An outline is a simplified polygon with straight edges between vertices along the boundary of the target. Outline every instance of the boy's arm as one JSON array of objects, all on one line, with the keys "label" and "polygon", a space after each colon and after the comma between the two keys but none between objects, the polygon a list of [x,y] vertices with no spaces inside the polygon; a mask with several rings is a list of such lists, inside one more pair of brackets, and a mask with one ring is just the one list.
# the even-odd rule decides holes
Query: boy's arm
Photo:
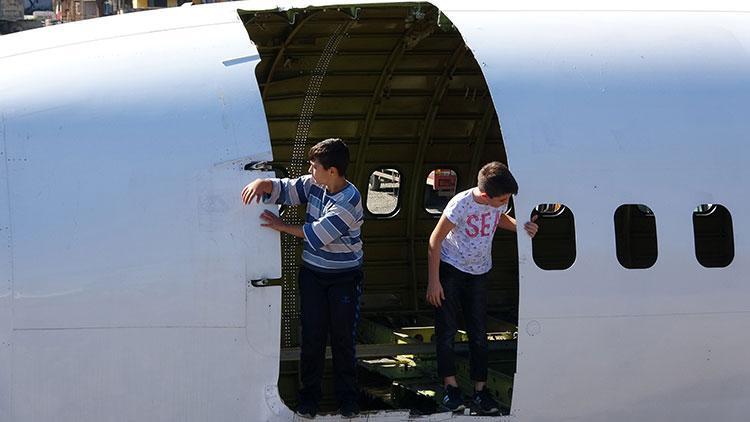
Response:
[{"label": "boy's arm", "polygon": [[516,220],[512,217],[507,214],[503,213],[502,212],[498,226],[502,229],[510,231],[515,232],[517,231]]},{"label": "boy's arm", "polygon": [[260,216],[264,223],[261,223],[261,226],[270,228],[281,232],[290,234],[300,238],[304,238],[303,226],[299,225],[291,225],[286,223],[279,217],[269,210],[265,210]]},{"label": "boy's arm", "polygon": [[443,213],[439,220],[429,239],[428,250],[428,284],[426,296],[426,300],[435,307],[440,307],[445,297],[439,277],[440,253],[442,243],[446,236],[455,226]]},{"label": "boy's arm", "polygon": [[[516,232],[517,230],[517,223],[515,219],[504,213],[503,213],[498,224],[499,227],[505,230]],[[538,225],[534,222],[538,219],[538,215],[533,215],[531,220],[525,223],[524,228],[528,235],[533,238],[538,230]]]},{"label": "boy's arm", "polygon": [[351,207],[341,204],[335,204],[329,208],[327,212],[317,220],[300,226],[302,231],[302,237],[306,239],[311,247],[316,250],[322,248],[350,231],[359,227],[362,219],[361,208]]},{"label": "boy's arm", "polygon": [[273,188],[272,179],[257,179],[245,186],[242,191],[242,199],[244,204],[246,205],[250,204],[254,199],[257,204],[263,196],[271,193]]},{"label": "boy's arm", "polygon": [[[265,203],[275,203],[292,205],[296,205],[307,202],[307,198],[311,184],[311,178],[303,177],[296,179],[258,179],[245,186],[242,192],[242,200],[245,205],[250,204],[254,199],[256,203],[262,198]],[[303,226],[296,226],[287,224],[275,214],[267,210],[262,213],[260,217],[263,221],[261,226],[270,228],[284,233],[288,233],[300,238],[304,238]]]},{"label": "boy's arm", "polygon": [[265,203],[272,203],[288,205],[298,205],[307,203],[307,197],[310,191],[312,184],[312,180],[310,176],[303,176],[296,179],[258,179],[245,186],[242,192],[243,203],[246,205],[252,202],[254,198],[257,203],[262,198]]}]

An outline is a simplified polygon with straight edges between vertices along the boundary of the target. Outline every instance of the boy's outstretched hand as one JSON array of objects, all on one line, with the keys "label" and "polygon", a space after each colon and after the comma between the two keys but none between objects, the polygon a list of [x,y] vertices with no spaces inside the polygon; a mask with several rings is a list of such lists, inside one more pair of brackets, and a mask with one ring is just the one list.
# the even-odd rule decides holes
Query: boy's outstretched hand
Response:
[{"label": "boy's outstretched hand", "polygon": [[439,281],[436,282],[432,281],[428,283],[426,295],[427,302],[436,307],[440,307],[445,297],[443,289]]},{"label": "boy's outstretched hand", "polygon": [[260,201],[261,197],[265,194],[271,194],[273,187],[273,185],[271,181],[267,179],[257,179],[244,187],[242,191],[242,199],[244,204],[246,205],[250,204],[253,199],[255,199],[256,203]]},{"label": "boy's outstretched hand", "polygon": [[531,217],[530,221],[525,223],[524,228],[528,235],[532,238],[534,237],[537,232],[539,227],[535,222],[538,218],[538,215],[535,215]]},{"label": "boy's outstretched hand", "polygon": [[272,212],[266,209],[259,217],[264,221],[261,226],[270,228],[281,232],[285,225],[282,219]]}]

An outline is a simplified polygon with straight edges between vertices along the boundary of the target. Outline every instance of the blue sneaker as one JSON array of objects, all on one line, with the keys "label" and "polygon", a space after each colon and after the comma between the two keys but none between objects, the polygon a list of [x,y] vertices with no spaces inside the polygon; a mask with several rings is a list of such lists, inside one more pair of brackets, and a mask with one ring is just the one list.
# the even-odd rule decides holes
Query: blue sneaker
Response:
[{"label": "blue sneaker", "polygon": [[444,408],[452,412],[456,412],[461,411],[465,409],[464,401],[460,390],[458,387],[447,385],[445,388],[445,392],[441,403]]},{"label": "blue sneaker", "polygon": [[480,391],[475,392],[472,401],[472,407],[478,414],[483,415],[493,415],[499,413],[499,406],[496,400],[492,396],[487,388],[484,388]]}]

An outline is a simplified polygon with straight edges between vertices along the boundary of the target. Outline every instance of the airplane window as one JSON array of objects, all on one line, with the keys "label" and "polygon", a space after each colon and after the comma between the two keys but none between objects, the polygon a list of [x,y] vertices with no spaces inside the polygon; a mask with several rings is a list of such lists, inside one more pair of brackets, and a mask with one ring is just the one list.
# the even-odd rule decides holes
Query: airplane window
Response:
[{"label": "airplane window", "polygon": [[657,258],[657,243],[655,215],[649,207],[641,204],[625,204],[617,208],[614,216],[615,228],[616,250],[618,260],[623,267],[630,269],[644,269],[653,266]]},{"label": "airplane window", "polygon": [[552,204],[541,204],[537,205],[531,215],[537,215],[536,222],[540,228],[538,233],[532,240],[532,256],[537,266],[545,270],[563,270],[572,266],[576,257],[575,228],[573,212],[566,206],[559,203]]},{"label": "airplane window", "polygon": [[372,172],[369,179],[367,196],[366,207],[370,214],[380,217],[389,217],[394,215],[398,211],[401,180],[401,176],[398,170],[390,168],[381,168]]},{"label": "airplane window", "polygon": [[731,214],[724,206],[717,204],[701,204],[693,211],[693,222],[696,258],[702,266],[710,268],[726,267],[733,261],[734,255],[733,228]]},{"label": "airplane window", "polygon": [[424,206],[426,211],[430,214],[439,216],[447,205],[450,199],[455,195],[457,186],[457,174],[454,170],[448,169],[434,169],[427,175],[425,189],[425,197]]}]

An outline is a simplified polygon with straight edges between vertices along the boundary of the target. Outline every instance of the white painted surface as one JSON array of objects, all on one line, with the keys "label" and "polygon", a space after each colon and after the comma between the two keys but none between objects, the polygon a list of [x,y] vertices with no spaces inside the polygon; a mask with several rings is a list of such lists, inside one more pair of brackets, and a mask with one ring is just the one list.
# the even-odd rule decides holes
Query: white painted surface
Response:
[{"label": "white painted surface", "polygon": [[278,375],[278,357],[280,306],[280,290],[275,288],[247,288],[247,328],[151,328],[20,330],[15,333],[14,367],[15,421],[47,421],[214,420],[227,421],[250,420],[268,420],[274,415],[262,400],[267,385],[275,385]]},{"label": "white painted surface", "polygon": [[[246,266],[245,259],[278,243],[278,236],[255,225],[261,207],[243,207],[238,193],[250,177],[242,165],[249,160],[270,159],[270,145],[253,68],[258,59],[239,23],[163,32],[157,44],[144,35],[60,48],[43,56],[59,65],[48,86],[36,86],[42,92],[56,92],[50,96],[29,96],[21,87],[9,87],[6,135],[10,161],[11,199],[15,218],[16,328],[180,326],[243,327],[244,280],[277,274],[277,253]],[[6,59],[10,73],[22,74],[25,56]],[[110,48],[118,54],[91,55]],[[111,77],[140,72],[139,78]],[[244,57],[246,61],[234,65],[225,62]]]},{"label": "white painted surface", "polygon": [[0,111],[0,163],[0,421],[10,420],[11,396],[10,380],[12,375],[11,355],[12,351],[12,276],[13,272],[12,261],[12,236],[10,220],[10,209],[8,199],[8,188],[7,169],[8,163],[5,150],[5,133],[4,128],[5,120],[3,115]]},{"label": "white painted surface", "polygon": [[[0,40],[2,79],[0,103],[6,155],[0,175],[0,225],[6,225],[10,211],[15,216],[11,258],[6,236],[0,258],[3,290],[0,294],[0,420],[29,421],[188,420],[269,420],[272,411],[263,402],[266,387],[278,380],[280,299],[279,288],[248,288],[248,280],[280,277],[279,235],[259,226],[259,212],[272,206],[241,205],[240,190],[252,179],[270,174],[244,171],[247,162],[272,159],[268,132],[254,71],[259,58],[235,12],[225,7],[220,14],[209,7],[202,26],[191,20],[199,15],[194,11],[162,11],[60,27]],[[35,83],[34,92],[16,82],[32,66],[54,62],[55,76]],[[13,319],[10,315],[9,264],[14,267]]]},{"label": "white painted surface", "polygon": [[[750,311],[750,288],[742,274],[747,274],[748,225],[744,220],[748,160],[746,106],[750,93],[749,21],[746,14],[721,13],[611,12],[531,12],[481,13],[456,12],[449,15],[469,44],[486,74],[501,122],[510,166],[521,184],[516,203],[518,215],[527,215],[537,203],[562,202],[575,213],[577,260],[568,271],[544,271],[534,266],[528,237],[519,236],[520,272],[519,356],[512,412],[521,420],[625,421],[630,420],[745,420],[749,410],[746,361],[750,346],[742,332]],[[616,259],[613,218],[616,207],[628,203],[644,203],[655,212],[659,252],[656,264],[647,270],[626,270]],[[701,203],[723,203],[733,215],[736,256],[730,267],[706,270],[695,259],[691,211]],[[526,325],[537,325],[540,330],[525,330]]]}]

